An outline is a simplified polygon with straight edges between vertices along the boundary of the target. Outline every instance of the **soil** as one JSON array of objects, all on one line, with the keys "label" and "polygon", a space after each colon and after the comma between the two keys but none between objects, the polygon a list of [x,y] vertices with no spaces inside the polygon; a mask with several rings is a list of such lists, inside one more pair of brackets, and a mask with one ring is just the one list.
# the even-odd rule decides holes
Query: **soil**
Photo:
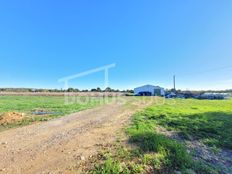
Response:
[{"label": "soil", "polygon": [[25,115],[24,113],[10,112],[6,113],[5,113],[0,116],[0,125],[6,125],[12,123],[18,122],[23,120]]},{"label": "soil", "polygon": [[127,99],[128,101],[126,104],[114,103],[83,111],[53,120],[47,122],[39,123],[19,128],[4,131],[0,133],[0,157],[1,161],[0,166],[0,173],[19,174],[35,174],[50,173],[54,174],[63,173],[67,174],[76,173],[81,173],[83,168],[86,166],[80,166],[92,156],[97,154],[103,149],[101,148],[115,142],[117,138],[117,133],[123,130],[124,125],[128,123],[132,114],[147,106],[150,103],[135,103],[131,99]]},{"label": "soil", "polygon": [[194,160],[199,161],[199,160],[211,165],[219,169],[221,174],[232,174],[232,150],[224,149],[217,149],[217,151],[214,150],[201,142],[197,140],[191,139],[193,140],[188,140],[184,139],[178,135],[178,132],[173,131],[169,131],[162,127],[157,127],[157,132],[158,132],[170,138],[178,141],[184,143],[187,148],[189,153],[193,154]]}]

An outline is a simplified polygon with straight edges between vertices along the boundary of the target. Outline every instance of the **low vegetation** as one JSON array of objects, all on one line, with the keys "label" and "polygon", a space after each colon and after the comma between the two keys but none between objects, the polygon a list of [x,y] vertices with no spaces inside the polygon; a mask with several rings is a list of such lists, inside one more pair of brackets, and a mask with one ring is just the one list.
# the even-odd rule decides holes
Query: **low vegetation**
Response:
[{"label": "low vegetation", "polygon": [[166,100],[164,104],[154,104],[143,111],[134,115],[132,123],[126,130],[128,141],[127,145],[119,144],[116,149],[109,151],[102,161],[102,163],[97,165],[94,170],[89,173],[97,174],[110,173],[114,174],[155,173],[184,173],[188,174],[193,173],[207,174],[220,173],[225,173],[220,168],[202,160],[197,160],[193,158],[193,154],[188,149],[183,142],[173,139],[167,137],[163,134],[159,132],[157,128],[162,126],[169,131],[177,132],[178,136],[183,140],[194,141],[198,141],[205,144],[210,147],[219,148],[232,149],[232,112],[231,108],[232,104],[232,100],[217,101],[201,100],[187,100],[178,99],[174,100]]},{"label": "low vegetation", "polygon": [[208,145],[213,146],[224,148],[232,149],[232,100],[177,100],[173,101],[167,101],[166,104],[148,108],[148,109],[143,112],[143,116],[151,122],[155,124],[158,124],[170,130],[174,130],[180,133],[178,134],[186,139],[193,140],[198,140]]},{"label": "low vegetation", "polygon": [[[33,122],[42,121],[46,121],[57,117],[76,112],[96,106],[101,104],[102,102],[101,98],[93,97],[92,96],[90,100],[88,97],[74,97],[75,101],[71,99],[69,104],[65,104],[65,97],[47,96],[0,96],[0,120],[4,119],[4,115],[14,116],[17,115],[24,115],[24,119],[12,123],[0,124],[0,131],[3,130],[14,127],[22,126],[23,125],[27,125]],[[14,119],[16,118],[11,118]]]}]

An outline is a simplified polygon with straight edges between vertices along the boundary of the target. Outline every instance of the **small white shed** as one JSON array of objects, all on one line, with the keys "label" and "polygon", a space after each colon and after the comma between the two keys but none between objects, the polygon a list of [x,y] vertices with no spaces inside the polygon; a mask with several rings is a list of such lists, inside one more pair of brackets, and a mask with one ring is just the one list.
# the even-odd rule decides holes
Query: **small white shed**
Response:
[{"label": "small white shed", "polygon": [[165,91],[164,88],[158,86],[148,85],[143,85],[145,86],[138,87],[134,89],[134,94],[140,96],[163,96],[165,95]]}]

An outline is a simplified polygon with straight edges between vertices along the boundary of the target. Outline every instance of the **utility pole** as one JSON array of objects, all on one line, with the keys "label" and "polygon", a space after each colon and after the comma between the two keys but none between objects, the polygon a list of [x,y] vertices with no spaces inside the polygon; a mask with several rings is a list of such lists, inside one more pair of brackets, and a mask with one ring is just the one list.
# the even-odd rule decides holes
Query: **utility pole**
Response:
[{"label": "utility pole", "polygon": [[173,79],[174,91],[176,91],[176,76],[174,74]]}]

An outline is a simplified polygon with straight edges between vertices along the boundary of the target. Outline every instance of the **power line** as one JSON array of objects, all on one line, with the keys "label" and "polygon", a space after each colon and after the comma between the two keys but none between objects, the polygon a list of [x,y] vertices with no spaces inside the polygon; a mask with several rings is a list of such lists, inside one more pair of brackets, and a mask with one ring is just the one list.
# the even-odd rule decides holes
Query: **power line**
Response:
[{"label": "power line", "polygon": [[194,75],[203,74],[212,72],[221,71],[227,69],[232,69],[232,68],[231,64],[230,66],[226,66],[215,68],[205,70],[196,72],[188,73],[186,73],[179,75],[180,77]]}]

